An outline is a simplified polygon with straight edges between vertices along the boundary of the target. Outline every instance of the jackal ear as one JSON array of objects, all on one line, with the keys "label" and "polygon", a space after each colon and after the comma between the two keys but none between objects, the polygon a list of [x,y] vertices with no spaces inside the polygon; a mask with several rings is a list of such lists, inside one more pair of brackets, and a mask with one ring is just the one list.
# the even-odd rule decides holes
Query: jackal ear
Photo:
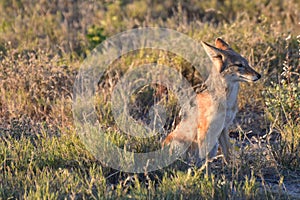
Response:
[{"label": "jackal ear", "polygon": [[225,41],[220,38],[216,38],[215,43],[216,47],[222,50],[226,50],[230,49],[230,47]]},{"label": "jackal ear", "polygon": [[219,59],[217,58],[222,59],[224,56],[224,54],[221,49],[219,49],[207,43],[202,41],[202,44],[206,52],[212,61],[214,61],[214,59]]},{"label": "jackal ear", "polygon": [[216,65],[217,71],[221,72],[222,71],[223,61],[225,56],[221,49],[219,49],[207,43],[202,41],[202,44],[206,52],[214,64],[215,67]]}]

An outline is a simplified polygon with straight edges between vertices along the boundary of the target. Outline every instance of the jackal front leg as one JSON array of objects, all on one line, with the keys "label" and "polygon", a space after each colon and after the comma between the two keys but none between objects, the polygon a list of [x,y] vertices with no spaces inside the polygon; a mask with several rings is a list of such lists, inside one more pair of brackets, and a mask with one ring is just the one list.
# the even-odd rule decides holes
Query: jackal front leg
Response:
[{"label": "jackal front leg", "polygon": [[226,163],[227,162],[229,161],[232,149],[231,149],[232,147],[230,141],[228,130],[227,128],[224,128],[221,133],[219,138],[219,142],[223,153],[225,158]]}]

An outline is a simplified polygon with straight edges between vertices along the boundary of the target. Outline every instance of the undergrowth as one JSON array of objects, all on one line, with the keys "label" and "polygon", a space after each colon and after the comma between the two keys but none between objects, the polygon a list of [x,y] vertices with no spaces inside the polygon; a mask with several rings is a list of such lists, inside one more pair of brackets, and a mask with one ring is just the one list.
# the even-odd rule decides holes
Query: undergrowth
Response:
[{"label": "undergrowth", "polygon": [[[48,1],[0,0],[0,199],[7,199],[179,199],[295,199],[299,197],[300,169],[300,93],[300,76],[299,5],[298,0],[286,1],[239,1],[235,0],[227,1],[216,0],[212,1],[82,1]],[[233,49],[245,56],[258,72],[262,73],[262,79],[254,84],[242,84],[239,99],[239,113],[230,133],[235,150],[235,156],[228,165],[224,163],[221,156],[210,162],[207,168],[196,168],[180,160],[165,168],[152,172],[136,174],[117,171],[100,162],[88,151],[77,134],[73,119],[72,107],[74,81],[82,62],[99,43],[117,33],[130,29],[140,27],[166,27],[186,34],[197,42],[204,41],[212,43],[216,37],[221,37],[231,45]],[[127,70],[148,63],[154,63],[169,66],[181,72],[196,89],[204,78],[184,59],[168,52],[152,50],[144,50],[129,53],[114,61],[99,81],[95,99],[95,109],[99,120],[113,143],[128,150],[140,152],[159,148],[161,139],[176,126],[180,109],[175,95],[165,87],[154,84],[141,88],[131,96],[133,119],[141,121],[149,121],[150,106],[158,104],[158,109],[165,108],[168,112],[165,128],[166,132],[149,139],[141,139],[126,135],[118,129],[111,112],[111,93],[114,87]]]}]

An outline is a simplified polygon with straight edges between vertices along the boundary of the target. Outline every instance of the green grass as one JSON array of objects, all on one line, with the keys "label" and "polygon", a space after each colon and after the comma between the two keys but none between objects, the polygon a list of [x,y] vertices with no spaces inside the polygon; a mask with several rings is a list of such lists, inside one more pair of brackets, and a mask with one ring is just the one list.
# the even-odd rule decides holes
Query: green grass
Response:
[{"label": "green grass", "polygon": [[[162,1],[46,1],[0,0],[0,199],[249,199],[299,199],[300,170],[300,101],[300,68],[299,57],[300,45],[298,0],[284,1],[240,1],[234,0],[222,1],[218,0]],[[226,165],[220,157],[209,163],[207,168],[195,168],[180,160],[165,168],[152,172],[137,174],[120,172],[110,168],[94,158],[92,154],[86,149],[76,132],[73,119],[72,106],[74,80],[82,62],[95,46],[105,39],[117,33],[133,28],[146,26],[165,27],[182,32],[199,42],[203,40],[212,43],[216,37],[220,36],[231,44],[234,49],[244,55],[263,77],[259,82],[252,84],[242,84],[239,99],[240,111],[237,116],[236,125],[232,126],[230,135],[235,146],[235,157]],[[118,128],[111,113],[110,92],[119,79],[130,68],[153,62],[171,67],[180,71],[194,87],[202,81],[201,74],[193,75],[192,67],[185,59],[167,52],[147,49],[142,51],[132,52],[113,62],[99,82],[98,95],[95,100],[97,115],[103,127],[107,128],[107,136],[114,144],[136,152],[159,148],[163,134],[144,140],[124,135]],[[138,119],[150,110],[140,107],[146,102],[151,106],[153,92],[158,88],[152,85],[134,93],[131,100],[135,105],[134,110],[142,112],[134,116]],[[163,95],[160,104],[169,110],[166,129],[171,130],[178,112],[177,100],[170,91],[167,101]]]},{"label": "green grass", "polygon": [[[62,198],[66,197],[89,198],[114,198],[118,197],[133,198],[148,198],[146,197],[171,199],[176,198],[195,198],[200,196],[206,199],[224,197],[228,194],[233,196],[248,197],[254,197],[258,195],[257,188],[253,174],[249,178],[245,176],[245,182],[238,182],[230,180],[223,176],[217,177],[213,175],[207,177],[203,175],[202,171],[198,169],[193,169],[187,172],[181,172],[174,169],[168,172],[154,172],[147,175],[115,174],[109,170],[104,168],[95,160],[88,153],[75,135],[64,135],[60,137],[53,137],[41,135],[34,139],[23,136],[17,139],[9,136],[2,138],[1,143],[1,175],[2,177],[0,195],[4,198],[47,198]],[[106,179],[112,175],[117,183],[113,185]],[[232,193],[232,190],[236,190],[238,194]]]}]

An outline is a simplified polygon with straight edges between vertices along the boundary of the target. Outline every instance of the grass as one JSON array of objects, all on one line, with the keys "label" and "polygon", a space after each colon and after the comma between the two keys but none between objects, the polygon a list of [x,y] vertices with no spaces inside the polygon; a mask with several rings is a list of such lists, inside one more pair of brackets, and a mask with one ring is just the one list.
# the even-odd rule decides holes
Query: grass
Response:
[{"label": "grass", "polygon": [[[257,1],[219,1],[135,1],[41,1],[31,2],[20,0],[0,0],[0,199],[207,199],[299,199],[300,170],[300,95],[300,70],[299,57],[300,46],[298,1]],[[239,112],[230,133],[235,149],[235,157],[226,165],[220,156],[209,163],[209,168],[196,168],[188,165],[181,159],[167,167],[156,171],[137,174],[121,172],[108,167],[97,160],[85,147],[76,132],[73,119],[72,106],[74,81],[81,63],[97,44],[115,34],[129,29],[146,26],[165,27],[182,32],[199,42],[202,40],[211,43],[219,36],[230,43],[235,50],[245,56],[250,62],[263,76],[261,80],[254,84],[242,84],[239,100]],[[107,131],[108,138],[117,145],[136,152],[142,152],[160,147],[160,141],[164,133],[148,139],[140,139],[125,135],[116,125],[111,113],[110,93],[114,86],[129,68],[136,68],[141,65],[154,62],[168,66],[178,70],[195,86],[202,81],[201,74],[193,74],[193,68],[183,58],[167,52],[149,49],[130,53],[116,60],[105,73],[103,79],[99,80],[95,102],[98,118]],[[131,100],[135,119],[139,119],[149,112],[149,107],[155,102],[169,110],[165,128],[169,131],[174,128],[179,109],[174,94],[170,92],[154,100],[152,95],[158,88],[154,85],[150,85],[133,94]]]}]

